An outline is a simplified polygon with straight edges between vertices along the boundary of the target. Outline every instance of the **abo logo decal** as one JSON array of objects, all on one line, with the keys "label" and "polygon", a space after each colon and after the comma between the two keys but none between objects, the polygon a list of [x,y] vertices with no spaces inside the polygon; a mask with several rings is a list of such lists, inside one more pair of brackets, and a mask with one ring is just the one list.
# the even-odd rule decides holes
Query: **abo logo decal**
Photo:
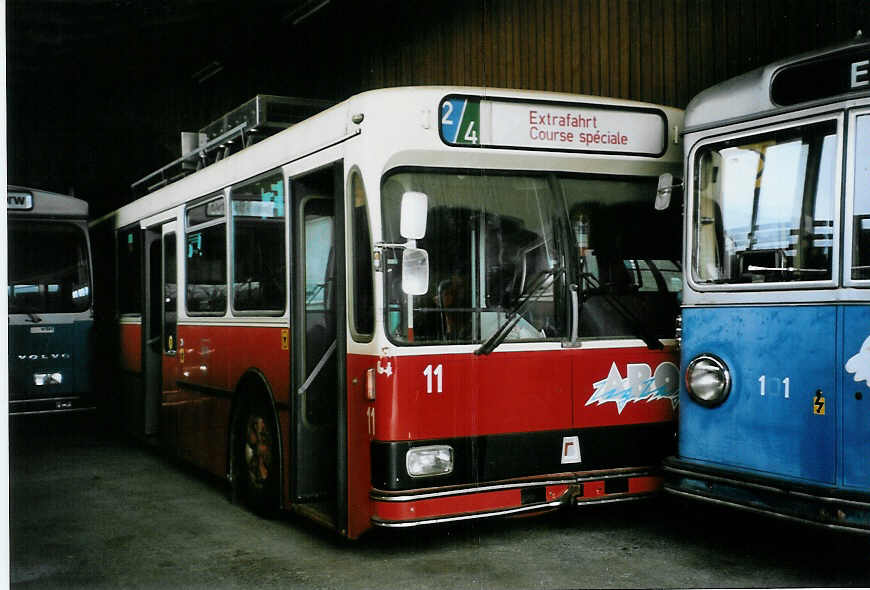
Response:
[{"label": "abo logo decal", "polygon": [[600,405],[610,402],[615,403],[620,414],[628,403],[635,403],[643,401],[649,402],[660,399],[670,399],[673,408],[678,404],[678,386],[679,372],[676,366],[670,362],[664,362],[658,365],[653,373],[648,364],[627,364],[627,377],[622,376],[614,361],[606,379],[593,383],[594,392],[585,405],[595,404]]}]

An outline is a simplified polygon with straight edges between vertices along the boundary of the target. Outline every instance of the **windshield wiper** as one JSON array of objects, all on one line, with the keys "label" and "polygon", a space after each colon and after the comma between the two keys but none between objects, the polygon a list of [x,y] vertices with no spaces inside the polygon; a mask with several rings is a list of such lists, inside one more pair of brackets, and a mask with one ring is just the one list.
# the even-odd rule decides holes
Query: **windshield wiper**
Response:
[{"label": "windshield wiper", "polygon": [[39,310],[34,307],[30,306],[22,306],[13,304],[9,306],[9,313],[19,313],[27,315],[29,320],[34,323],[38,323],[42,321],[42,318],[35,313]]},{"label": "windshield wiper", "polygon": [[601,295],[614,309],[630,322],[636,334],[647,346],[650,350],[661,350],[664,346],[660,339],[650,334],[646,324],[633,313],[613,295],[602,288],[600,282],[590,273],[584,272],[582,278],[589,282],[596,291],[596,295]]},{"label": "windshield wiper", "polygon": [[784,272],[807,273],[827,273],[828,269],[803,268],[793,267],[767,267],[752,265],[748,265],[747,270],[749,272]]},{"label": "windshield wiper", "polygon": [[487,355],[506,339],[529,305],[541,292],[544,288],[552,283],[557,275],[563,272],[561,267],[557,265],[552,268],[541,271],[535,278],[527,292],[520,297],[511,309],[507,312],[505,322],[501,324],[495,332],[475,350],[474,355]]}]

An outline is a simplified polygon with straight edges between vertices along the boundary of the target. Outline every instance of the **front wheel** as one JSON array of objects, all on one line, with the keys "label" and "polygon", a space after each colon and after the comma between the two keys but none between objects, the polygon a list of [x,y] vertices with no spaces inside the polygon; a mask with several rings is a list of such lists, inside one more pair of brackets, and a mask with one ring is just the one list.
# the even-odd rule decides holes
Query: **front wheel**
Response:
[{"label": "front wheel", "polygon": [[237,475],[240,479],[239,490],[247,506],[260,516],[273,517],[278,510],[279,484],[279,452],[278,439],[273,410],[260,398],[249,399],[242,409],[237,425]]}]

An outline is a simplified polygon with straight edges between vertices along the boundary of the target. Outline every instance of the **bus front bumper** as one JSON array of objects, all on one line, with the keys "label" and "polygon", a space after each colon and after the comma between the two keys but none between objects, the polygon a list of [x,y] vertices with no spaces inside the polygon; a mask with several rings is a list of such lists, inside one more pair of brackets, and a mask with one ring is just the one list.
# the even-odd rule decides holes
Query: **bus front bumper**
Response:
[{"label": "bus front bumper", "polygon": [[97,408],[90,397],[71,394],[57,397],[29,398],[22,396],[11,396],[8,404],[9,416],[24,415],[70,413],[92,411]]},{"label": "bus front bumper", "polygon": [[489,483],[476,486],[455,486],[444,488],[396,492],[372,490],[370,497],[373,507],[372,525],[382,527],[409,527],[464,520],[539,513],[569,505],[580,506],[644,499],[661,491],[662,477],[650,469],[616,469],[598,472],[578,474],[562,474],[552,477]]},{"label": "bus front bumper", "polygon": [[801,484],[781,479],[777,479],[719,469],[669,456],[664,462],[664,491],[675,495],[731,507],[793,521],[825,527],[829,529],[870,534],[870,494],[845,491],[829,487]]}]

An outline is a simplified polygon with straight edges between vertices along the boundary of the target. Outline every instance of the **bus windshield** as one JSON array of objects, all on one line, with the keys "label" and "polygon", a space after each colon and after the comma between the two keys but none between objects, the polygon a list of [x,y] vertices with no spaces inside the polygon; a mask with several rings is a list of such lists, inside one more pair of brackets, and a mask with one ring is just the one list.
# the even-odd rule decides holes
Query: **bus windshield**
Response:
[{"label": "bus windshield", "polygon": [[408,297],[401,290],[401,248],[387,248],[384,252],[387,330],[392,340],[401,344],[484,343],[518,312],[520,317],[498,341],[564,340],[570,336],[567,283],[579,284],[580,318],[578,336],[586,338],[636,337],[642,335],[672,338],[678,305],[677,294],[681,287],[680,248],[680,206],[661,212],[654,210],[656,178],[585,177],[475,173],[402,171],[386,177],[382,190],[385,242],[393,244],[402,243],[398,224],[402,195],[411,190],[428,195],[428,216],[425,236],[415,244],[429,254],[429,284],[426,294]]},{"label": "bus windshield", "polygon": [[[416,245],[427,251],[429,258],[429,289],[424,295],[406,296],[401,289],[401,250],[389,248],[385,253],[388,333],[394,341],[405,343],[478,343],[491,337],[522,298],[531,296],[535,300],[524,306],[522,316],[507,335],[505,340],[535,340],[558,339],[566,335],[565,314],[558,312],[563,275],[550,271],[564,266],[564,246],[555,237],[557,209],[553,186],[546,177],[445,172],[397,172],[385,179],[382,189],[385,240],[399,244],[399,214],[402,195],[407,191],[419,191],[428,195],[428,217],[425,235]],[[538,281],[543,274],[552,274],[554,280]]]},{"label": "bus windshield", "polygon": [[569,177],[560,180],[575,243],[573,250],[578,260],[581,303],[578,334],[584,338],[605,338],[640,336],[650,339],[674,338],[675,318],[679,308],[678,295],[682,287],[681,240],[682,206],[677,200],[664,210],[656,210],[654,204],[658,181],[653,177]]},{"label": "bus windshield", "polygon": [[90,277],[86,238],[83,229],[71,223],[22,220],[10,220],[8,227],[8,299],[9,313],[64,313],[85,311],[90,307]]},{"label": "bus windshield", "polygon": [[830,280],[832,276],[835,179],[837,142],[835,122],[830,121],[716,144],[703,148],[697,156],[695,170],[695,213],[693,221],[693,250],[694,280],[708,284],[742,284]]}]

